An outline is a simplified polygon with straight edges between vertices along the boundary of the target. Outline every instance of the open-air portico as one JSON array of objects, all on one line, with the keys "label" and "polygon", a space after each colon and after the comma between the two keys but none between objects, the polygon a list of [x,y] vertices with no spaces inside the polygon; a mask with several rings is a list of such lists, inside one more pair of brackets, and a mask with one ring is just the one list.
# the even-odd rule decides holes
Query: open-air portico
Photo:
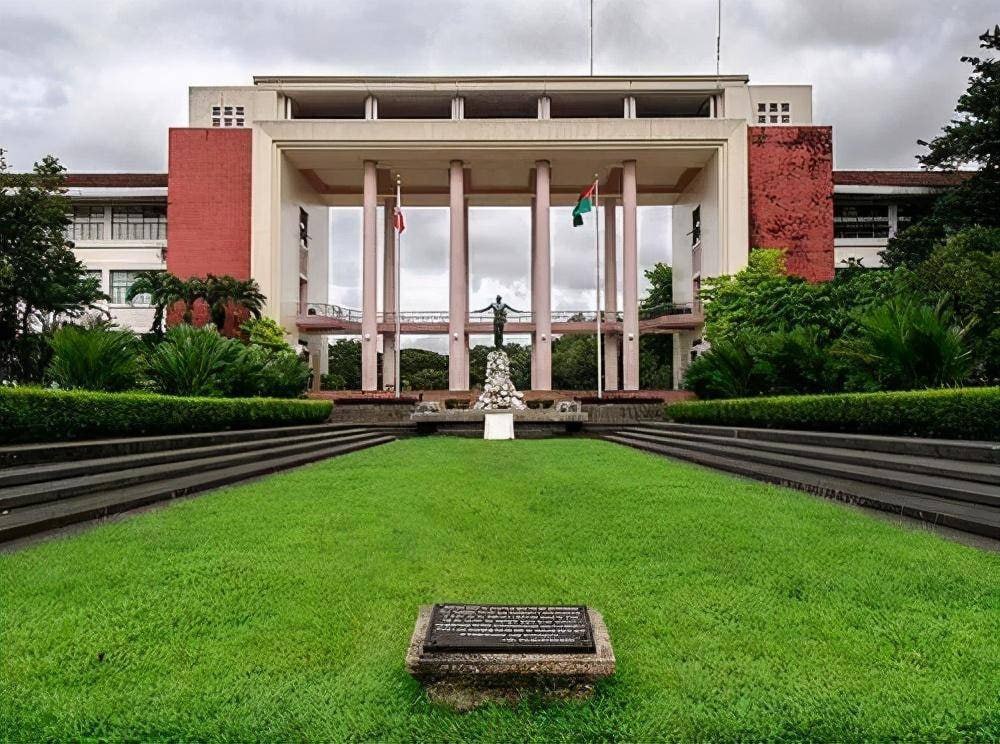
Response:
[{"label": "open-air portico", "polygon": [[[269,295],[292,296],[291,281],[299,281],[300,240],[282,221],[297,214],[292,204],[310,203],[309,209],[339,206],[363,207],[362,307],[339,308],[305,286],[295,302],[282,305],[281,322],[310,337],[352,333],[362,338],[362,388],[377,389],[379,334],[383,353],[382,385],[396,386],[394,352],[396,324],[395,233],[391,226],[397,177],[402,180],[404,206],[433,206],[449,208],[448,295],[439,312],[399,313],[400,332],[449,335],[449,389],[469,388],[469,336],[491,330],[490,317],[468,313],[468,210],[470,206],[528,206],[531,212],[531,308],[509,318],[507,331],[532,337],[532,389],[551,390],[551,346],[553,334],[595,332],[595,308],[553,312],[551,305],[551,207],[573,205],[582,187],[598,178],[602,217],[602,325],[607,389],[638,390],[639,338],[641,333],[675,333],[689,344],[703,322],[693,289],[702,273],[709,276],[734,270],[746,261],[745,126],[726,120],[700,121],[695,129],[682,121],[622,121],[608,122],[449,122],[449,126],[404,122],[270,122],[260,127],[270,142],[255,145],[256,171],[269,165],[280,172],[281,193],[254,194],[270,201],[270,209],[255,208],[255,237],[261,247],[266,234],[278,242],[270,272],[254,270],[262,286],[289,287]],[[640,314],[638,293],[637,208],[648,205],[674,205],[674,305]],[[378,208],[383,206],[383,306],[378,308]],[[622,306],[618,308],[616,252],[621,251]],[[621,216],[621,246],[617,239],[616,214]],[[377,125],[380,143],[371,144],[373,125]],[[596,256],[590,251],[578,260],[593,263]],[[700,234],[691,214],[697,205]],[[621,354],[622,380],[616,377]]]}]

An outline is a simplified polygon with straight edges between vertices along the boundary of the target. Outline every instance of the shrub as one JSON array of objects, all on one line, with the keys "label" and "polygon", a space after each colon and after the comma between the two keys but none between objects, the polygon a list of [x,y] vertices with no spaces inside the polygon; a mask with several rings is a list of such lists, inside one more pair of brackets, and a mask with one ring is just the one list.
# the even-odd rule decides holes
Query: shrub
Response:
[{"label": "shrub", "polygon": [[701,398],[731,398],[760,394],[764,384],[763,376],[758,368],[753,355],[755,346],[760,343],[758,334],[739,334],[730,339],[723,338],[713,344],[710,350],[700,356],[691,363],[686,373],[684,383],[686,388],[693,391]]},{"label": "shrub", "polygon": [[961,384],[970,375],[971,357],[962,341],[967,329],[958,326],[951,311],[942,304],[932,307],[916,303],[908,299],[896,299],[870,310],[859,319],[860,327],[856,335],[842,341],[836,352],[854,362],[848,384],[854,390],[908,390]]},{"label": "shrub", "polygon": [[0,388],[0,440],[4,442],[151,435],[320,423],[328,419],[332,406],[329,401],[176,397],[147,393],[115,393],[51,390],[30,387],[8,388]]},{"label": "shrub", "polygon": [[279,346],[266,346],[251,344],[224,370],[221,384],[227,395],[238,397],[265,397],[288,398],[298,397],[304,393],[308,385],[311,373],[309,366],[286,343]]},{"label": "shrub", "polygon": [[241,364],[245,349],[238,341],[222,337],[212,326],[197,328],[183,323],[169,330],[163,342],[157,345],[148,356],[148,374],[155,388],[160,392],[173,395],[200,396],[220,396],[225,394],[227,367]]},{"label": "shrub", "polygon": [[88,328],[74,325],[66,325],[56,330],[50,341],[53,355],[47,371],[48,379],[64,388],[71,389],[75,388],[99,391],[118,391],[136,388],[139,380],[141,369],[140,341],[130,331],[99,325]]},{"label": "shrub", "polygon": [[1000,387],[824,395],[767,397],[718,401],[699,401],[668,404],[665,409],[667,418],[682,423],[893,435],[992,440],[1000,440]]}]

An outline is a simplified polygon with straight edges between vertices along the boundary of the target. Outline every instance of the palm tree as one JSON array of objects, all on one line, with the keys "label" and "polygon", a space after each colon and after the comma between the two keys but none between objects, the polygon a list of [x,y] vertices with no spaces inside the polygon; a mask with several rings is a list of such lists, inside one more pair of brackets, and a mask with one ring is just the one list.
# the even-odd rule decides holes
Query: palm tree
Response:
[{"label": "palm tree", "polygon": [[193,324],[193,308],[195,303],[200,299],[206,299],[207,291],[206,281],[197,277],[192,277],[186,280],[181,280],[177,289],[177,293],[176,300],[184,303],[185,307],[183,315],[183,322],[189,325]]},{"label": "palm tree", "polygon": [[258,283],[254,279],[240,280],[230,276],[216,276],[209,274],[205,282],[205,293],[204,298],[209,305],[213,323],[221,330],[225,323],[227,312],[231,309],[242,309],[255,318],[260,318],[266,298],[259,290]]},{"label": "palm tree", "polygon": [[181,299],[181,286],[183,282],[178,277],[167,271],[158,270],[154,271],[143,271],[138,274],[126,294],[126,300],[131,303],[139,294],[149,294],[150,302],[154,309],[154,315],[150,333],[159,340],[163,334],[163,323],[166,309],[177,301]]}]

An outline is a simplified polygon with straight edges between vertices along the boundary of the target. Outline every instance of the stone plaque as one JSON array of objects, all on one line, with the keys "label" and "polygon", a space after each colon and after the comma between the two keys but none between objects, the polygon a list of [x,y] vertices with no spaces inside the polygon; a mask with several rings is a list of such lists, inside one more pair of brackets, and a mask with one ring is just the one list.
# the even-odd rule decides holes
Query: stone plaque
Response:
[{"label": "stone plaque", "polygon": [[540,654],[563,653],[572,654],[595,653],[596,649],[589,615],[585,606],[538,606],[438,604],[433,607],[423,648],[425,652],[476,653],[531,653]]}]

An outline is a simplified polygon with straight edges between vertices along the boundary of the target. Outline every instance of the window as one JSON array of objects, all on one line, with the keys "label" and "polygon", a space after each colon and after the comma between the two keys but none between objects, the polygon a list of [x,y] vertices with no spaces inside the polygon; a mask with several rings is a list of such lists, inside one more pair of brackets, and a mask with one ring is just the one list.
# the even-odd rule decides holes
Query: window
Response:
[{"label": "window", "polygon": [[305,248],[308,248],[309,240],[309,213],[304,209],[300,207],[299,212],[299,233],[300,245]]},{"label": "window", "polygon": [[158,205],[136,205],[134,206],[113,206],[112,211],[112,239],[117,240],[166,240],[167,223],[166,208]]},{"label": "window", "polygon": [[835,238],[889,238],[889,205],[867,204],[837,204],[834,209],[834,230]]},{"label": "window", "polygon": [[213,106],[211,111],[212,127],[243,127],[245,123],[245,106],[220,106]]},{"label": "window", "polygon": [[790,102],[762,102],[757,104],[757,124],[791,124],[790,106]]},{"label": "window", "polygon": [[132,271],[112,270],[110,273],[110,291],[111,303],[117,305],[129,305],[139,307],[148,307],[151,303],[151,298],[149,294],[142,294],[138,295],[129,303],[126,298],[129,289],[132,285],[140,272],[138,271]]},{"label": "window", "polygon": [[75,206],[70,215],[71,223],[66,229],[67,238],[74,241],[104,240],[104,220],[105,206]]},{"label": "window", "polygon": [[692,229],[691,233],[692,239],[692,246],[696,245],[700,242],[701,236],[701,228],[700,205],[692,211]]}]

